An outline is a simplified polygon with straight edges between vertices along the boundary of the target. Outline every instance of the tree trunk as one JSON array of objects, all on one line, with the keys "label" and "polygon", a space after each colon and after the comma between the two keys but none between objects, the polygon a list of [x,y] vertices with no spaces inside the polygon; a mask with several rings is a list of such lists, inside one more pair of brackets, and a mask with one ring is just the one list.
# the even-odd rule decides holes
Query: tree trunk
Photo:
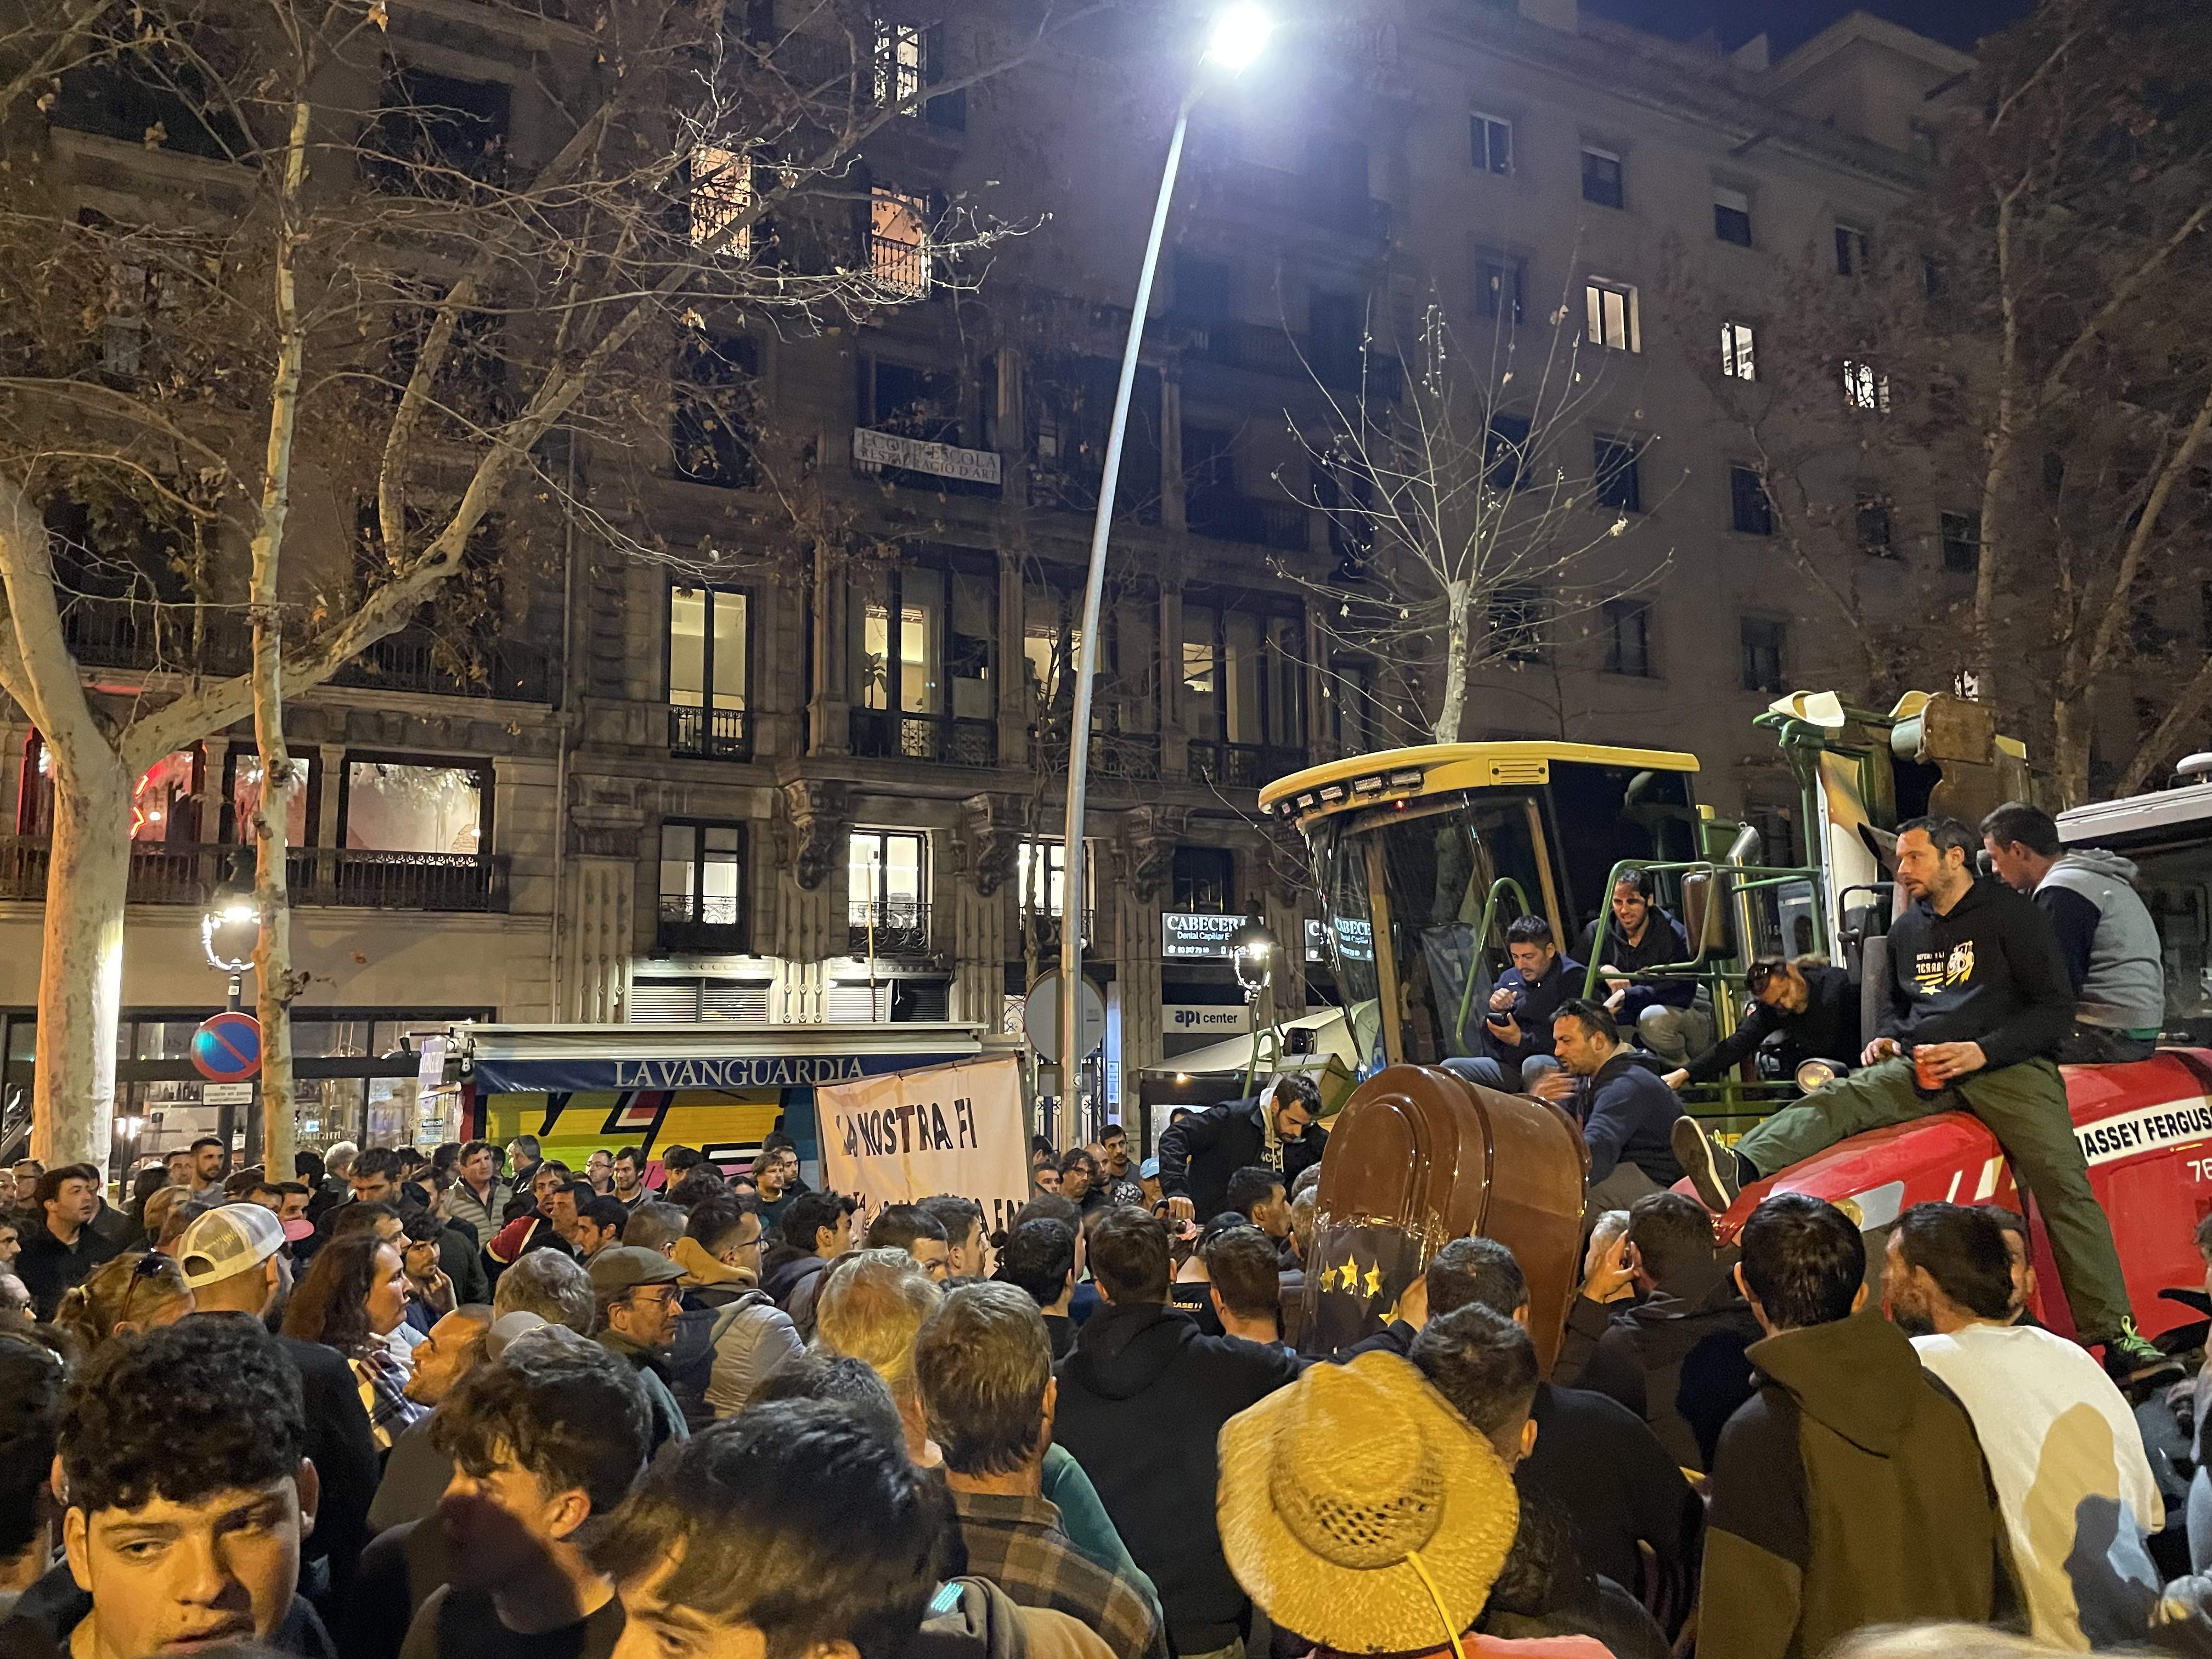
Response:
[{"label": "tree trunk", "polygon": [[1455,582],[1449,586],[1444,684],[1437,716],[1431,736],[1437,744],[1460,742],[1468,675],[1470,642],[1467,584]]},{"label": "tree trunk", "polygon": [[2052,774],[2062,808],[2081,805],[2088,799],[2090,754],[2094,733],[2094,713],[2087,690],[2072,694],[2055,693],[2052,699],[2053,738]]},{"label": "tree trunk", "polygon": [[259,804],[253,824],[257,845],[256,902],[260,924],[253,957],[257,977],[257,1014],[262,1028],[261,1103],[265,1170],[274,1180],[289,1180],[292,1174],[295,1091],[288,1012],[296,989],[290,957],[287,878],[287,811],[293,784],[291,761],[283,735],[281,617],[277,607],[279,568],[289,516],[289,488],[305,337],[295,301],[292,257],[296,234],[294,215],[304,175],[310,107],[296,102],[291,128],[276,272],[275,313],[281,333],[274,375],[258,530],[252,542],[249,610],[252,631],[252,690],[255,729],[262,775]]},{"label": "tree trunk", "polygon": [[33,1155],[47,1164],[89,1163],[106,1171],[112,1152],[124,925],[131,853],[131,780],[117,758],[103,746],[70,767],[53,750],[53,821],[45,902],[34,1079]]}]

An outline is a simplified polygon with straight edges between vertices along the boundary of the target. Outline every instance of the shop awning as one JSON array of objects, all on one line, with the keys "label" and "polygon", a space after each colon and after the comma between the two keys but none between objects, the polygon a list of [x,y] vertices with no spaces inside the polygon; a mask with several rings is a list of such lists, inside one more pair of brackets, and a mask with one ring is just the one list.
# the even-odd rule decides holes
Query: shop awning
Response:
[{"label": "shop awning", "polygon": [[485,1025],[459,1028],[455,1036],[479,1094],[802,1088],[934,1065],[981,1053],[982,1027],[963,1023],[780,1025]]},{"label": "shop awning", "polygon": [[[1152,1073],[1202,1075],[1243,1073],[1253,1059],[1253,1037],[1241,1035],[1153,1062],[1143,1069]],[[1281,1024],[1286,1048],[1291,1031],[1303,1030],[1313,1033],[1312,1051],[1317,1054],[1334,1054],[1356,1074],[1358,1062],[1352,1039],[1341,1009],[1331,1008]],[[1260,1067],[1263,1073],[1271,1069],[1277,1042],[1267,1027],[1259,1031]]]}]

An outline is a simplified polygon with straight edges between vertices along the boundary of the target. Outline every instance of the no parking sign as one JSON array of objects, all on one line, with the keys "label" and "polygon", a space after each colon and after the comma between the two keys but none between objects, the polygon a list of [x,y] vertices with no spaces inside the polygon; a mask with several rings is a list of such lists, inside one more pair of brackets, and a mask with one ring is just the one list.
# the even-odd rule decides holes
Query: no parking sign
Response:
[{"label": "no parking sign", "polygon": [[222,1083],[240,1081],[252,1078],[259,1069],[262,1054],[261,1031],[257,1018],[242,1012],[231,1011],[211,1016],[197,1029],[190,1042],[190,1058],[196,1069],[210,1082]]}]

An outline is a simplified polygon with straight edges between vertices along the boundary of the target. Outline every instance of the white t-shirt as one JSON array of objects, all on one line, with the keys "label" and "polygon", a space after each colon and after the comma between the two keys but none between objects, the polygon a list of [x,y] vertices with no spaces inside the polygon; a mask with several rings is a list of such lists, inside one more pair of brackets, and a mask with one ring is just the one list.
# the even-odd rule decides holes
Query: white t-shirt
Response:
[{"label": "white t-shirt", "polygon": [[1977,1323],[1952,1334],[1912,1339],[1923,1364],[1960,1398],[1972,1419],[1990,1471],[2037,1640],[2075,1650],[2140,1640],[2161,1582],[2142,1545],[2144,1537],[2164,1525],[2163,1506],[2133,1414],[2120,1392],[2083,1347],[2039,1328]]}]

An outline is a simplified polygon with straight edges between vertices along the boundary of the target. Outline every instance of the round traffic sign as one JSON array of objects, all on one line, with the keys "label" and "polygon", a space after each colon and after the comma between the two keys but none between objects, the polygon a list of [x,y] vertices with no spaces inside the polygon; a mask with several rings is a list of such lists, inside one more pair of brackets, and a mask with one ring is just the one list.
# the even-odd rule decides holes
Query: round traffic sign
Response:
[{"label": "round traffic sign", "polygon": [[194,1033],[190,1044],[190,1059],[203,1077],[213,1082],[234,1082],[252,1078],[260,1067],[262,1054],[261,1030],[254,1016],[233,1011],[219,1013],[203,1022]]},{"label": "round traffic sign", "polygon": [[[1056,970],[1042,975],[1028,992],[1024,1011],[1024,1028],[1031,1044],[1042,1059],[1056,1063],[1062,1059],[1060,1004],[1060,975]],[[1087,1056],[1103,1044],[1106,1025],[1105,1003],[1097,987],[1085,977],[1079,988],[1080,1024],[1079,1058]]]}]

